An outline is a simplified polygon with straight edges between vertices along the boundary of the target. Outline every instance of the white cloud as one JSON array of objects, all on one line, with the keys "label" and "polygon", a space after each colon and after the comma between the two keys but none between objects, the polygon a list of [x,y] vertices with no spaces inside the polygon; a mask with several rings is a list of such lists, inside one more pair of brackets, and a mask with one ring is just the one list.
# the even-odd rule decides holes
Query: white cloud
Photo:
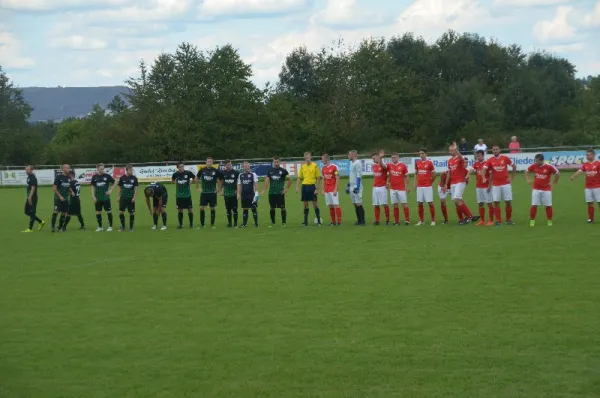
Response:
[{"label": "white cloud", "polygon": [[127,22],[166,21],[185,16],[192,4],[192,0],[152,0],[147,2],[137,1],[130,6],[106,9],[84,13],[73,13],[67,16],[71,18],[79,19],[90,22]]},{"label": "white cloud", "polygon": [[573,7],[567,6],[561,6],[556,9],[553,19],[540,21],[535,24],[533,28],[533,34],[540,42],[545,43],[556,41],[560,41],[572,39],[576,37],[576,29],[570,24],[569,19],[570,15],[574,11]]},{"label": "white cloud", "polygon": [[494,0],[494,5],[500,6],[521,7],[525,7],[546,6],[554,5],[570,3],[576,0]]},{"label": "white cloud", "polygon": [[328,0],[326,8],[313,16],[311,20],[317,23],[333,27],[353,27],[372,26],[380,24],[388,20],[382,13],[372,11],[367,8],[362,8],[357,5],[355,0]]},{"label": "white cloud", "polygon": [[68,35],[70,36],[54,37],[49,39],[49,43],[50,47],[55,48],[64,48],[76,50],[100,50],[104,49],[108,47],[108,42],[104,40],[96,38],[86,36],[78,35]]},{"label": "white cloud", "polygon": [[595,6],[592,11],[588,14],[584,16],[583,21],[584,26],[589,27],[593,27],[600,26],[600,0],[598,0],[595,5]]},{"label": "white cloud", "polygon": [[489,10],[485,8],[476,0],[415,0],[411,5],[404,10],[398,21],[405,32],[406,30],[420,34],[427,38],[432,38],[437,37],[440,33],[449,29],[460,30],[470,29],[484,25],[491,20]]},{"label": "white cloud", "polygon": [[22,56],[20,52],[20,42],[10,32],[4,31],[0,31],[0,65],[7,69],[25,69],[33,67],[35,65],[35,61],[31,58]]},{"label": "white cloud", "polygon": [[102,77],[107,78],[113,78],[113,72],[109,71],[111,70],[102,69],[98,69],[97,71],[96,69],[96,74]]},{"label": "white cloud", "polygon": [[581,42],[578,42],[569,44],[561,45],[555,45],[546,47],[546,50],[556,53],[568,53],[581,51],[585,49],[585,43]]},{"label": "white cloud", "polygon": [[132,0],[0,0],[0,8],[9,9],[19,11],[51,11],[70,8],[85,7],[93,7],[100,6],[105,7],[122,6],[132,2]]},{"label": "white cloud", "polygon": [[247,14],[256,14],[283,13],[295,11],[303,9],[309,6],[309,0],[204,0],[199,8],[199,19],[213,18],[223,16],[239,16]]},{"label": "white cloud", "polygon": [[148,48],[156,48],[161,47],[165,45],[167,41],[163,38],[153,37],[119,37],[116,41],[116,45],[119,50],[132,50]]}]

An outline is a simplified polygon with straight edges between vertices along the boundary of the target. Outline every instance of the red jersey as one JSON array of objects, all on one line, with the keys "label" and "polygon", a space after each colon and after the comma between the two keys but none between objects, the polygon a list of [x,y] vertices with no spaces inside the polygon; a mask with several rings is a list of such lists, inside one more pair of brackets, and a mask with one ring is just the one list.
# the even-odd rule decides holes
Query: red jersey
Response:
[{"label": "red jersey", "polygon": [[385,168],[378,164],[373,164],[372,169],[374,177],[373,187],[386,187],[387,185],[387,180],[388,172],[387,168]]},{"label": "red jersey", "polygon": [[595,189],[600,188],[600,161],[597,160],[593,162],[585,162],[582,166],[580,170],[586,174],[585,183],[585,189]]},{"label": "red jersey", "polygon": [[435,169],[432,161],[428,159],[424,161],[420,159],[415,162],[415,169],[417,177],[417,187],[432,187],[432,174]]},{"label": "red jersey", "polygon": [[392,163],[387,164],[390,176],[390,188],[393,190],[403,191],[406,189],[405,184],[405,177],[408,173],[408,170],[405,164],[400,162],[396,164]]},{"label": "red jersey", "polygon": [[448,164],[449,173],[450,181],[450,185],[467,182],[465,178],[467,173],[467,172],[464,160],[461,156],[456,156],[449,159]]},{"label": "red jersey", "polygon": [[[491,174],[490,170],[485,168],[485,161],[475,161],[472,167],[473,170],[476,174],[476,188],[488,188],[489,184],[490,174]],[[481,176],[480,173],[483,169],[484,173],[484,176]],[[485,177],[485,182],[483,181]]]},{"label": "red jersey", "polygon": [[338,168],[335,164],[330,164],[326,166],[323,166],[322,171],[322,176],[324,180],[324,192],[329,193],[336,191],[336,179],[339,173]]},{"label": "red jersey", "polygon": [[509,176],[508,167],[513,164],[512,160],[508,156],[501,155],[495,158],[495,156],[487,160],[484,167],[491,171],[492,183],[493,186],[501,186],[510,184],[510,180]]},{"label": "red jersey", "polygon": [[526,169],[530,172],[534,173],[534,180],[533,189],[543,191],[551,191],[550,181],[551,183],[551,176],[554,175],[559,174],[559,171],[553,166],[549,164],[544,164],[540,166],[534,164],[530,166]]}]

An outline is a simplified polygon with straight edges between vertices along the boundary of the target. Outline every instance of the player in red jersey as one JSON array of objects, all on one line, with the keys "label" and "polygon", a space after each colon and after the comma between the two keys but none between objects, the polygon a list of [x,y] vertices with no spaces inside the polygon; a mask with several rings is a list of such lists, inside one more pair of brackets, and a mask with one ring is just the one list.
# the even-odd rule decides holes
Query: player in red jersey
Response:
[{"label": "player in red jersey", "polygon": [[431,225],[435,227],[435,208],[433,202],[433,193],[432,184],[436,177],[435,168],[432,161],[427,158],[427,151],[425,148],[421,148],[419,154],[420,158],[415,163],[415,188],[417,195],[418,206],[419,222],[415,225],[419,226],[424,225],[424,204],[426,201],[429,205],[431,219]]},{"label": "player in red jersey", "polygon": [[[485,169],[484,170],[485,162],[485,153],[482,149],[476,152],[476,160],[471,169],[476,175],[476,193],[479,210],[479,214],[480,220],[478,226],[488,225],[489,226],[493,225],[494,214],[494,210],[491,192],[489,188],[490,171]],[[487,203],[489,214],[489,219],[486,225],[485,220],[485,207]]]},{"label": "player in red jersey", "polygon": [[[491,171],[490,187],[494,204],[496,222],[496,226],[500,226],[502,222],[500,203],[503,199],[505,203],[506,221],[507,225],[514,225],[512,218],[512,191],[511,182],[514,178],[516,174],[516,166],[509,157],[502,155],[499,145],[494,145],[492,149],[493,157],[487,160],[481,173],[483,174],[485,169]],[[512,176],[509,176],[508,167],[512,166]]]},{"label": "player in red jersey", "polygon": [[326,204],[329,208],[329,212],[331,221],[330,226],[340,226],[342,222],[342,212],[339,206],[339,196],[338,191],[340,175],[337,165],[331,163],[329,155],[325,154],[321,156],[323,165],[321,173],[323,182],[322,190],[324,193]]},{"label": "player in red jersey", "polygon": [[394,152],[391,157],[392,161],[387,165],[390,177],[389,181],[390,189],[391,202],[393,206],[394,220],[394,225],[399,225],[400,219],[399,203],[402,205],[404,213],[405,225],[410,224],[410,218],[409,209],[407,203],[407,193],[410,193],[408,170],[405,164],[399,161],[399,157],[398,153]]},{"label": "player in red jersey", "polygon": [[444,224],[448,224],[448,219],[447,204],[446,199],[450,194],[450,181],[448,178],[448,171],[444,171],[440,173],[440,180],[438,184],[438,196],[440,200],[440,205],[442,214],[444,218]]},{"label": "player in red jersey", "polygon": [[587,160],[577,172],[572,175],[571,181],[585,173],[586,176],[585,181],[585,197],[588,207],[588,223],[594,223],[595,218],[594,211],[594,202],[598,203],[600,207],[600,161],[596,160],[596,155],[594,149],[589,149],[586,153],[586,160]]},{"label": "player in red jersey", "polygon": [[380,225],[380,220],[381,206],[383,206],[386,219],[386,225],[389,225],[390,217],[390,212],[389,208],[387,187],[388,185],[388,166],[383,161],[384,153],[382,150],[377,153],[372,154],[373,165],[372,170],[374,176],[372,197],[374,209],[375,221],[375,225]]},{"label": "player in red jersey", "polygon": [[465,164],[465,159],[460,153],[457,146],[454,142],[449,148],[449,150],[451,157],[448,161],[448,177],[450,181],[450,187],[451,197],[455,204],[457,213],[459,220],[459,225],[464,225],[469,223],[473,218],[472,214],[463,199],[463,195],[469,175],[468,169]]},{"label": "player in red jersey", "polygon": [[[545,163],[543,154],[537,154],[535,157],[535,163],[529,167],[525,172],[525,178],[528,183],[533,186],[532,197],[532,204],[530,210],[530,227],[535,226],[535,220],[537,213],[537,207],[542,205],[545,206],[548,226],[552,226],[553,209],[552,208],[552,187],[557,184],[560,176],[559,172],[554,166]],[[534,180],[532,182],[528,173],[534,173]],[[554,175],[554,179],[552,181],[552,175]]]}]

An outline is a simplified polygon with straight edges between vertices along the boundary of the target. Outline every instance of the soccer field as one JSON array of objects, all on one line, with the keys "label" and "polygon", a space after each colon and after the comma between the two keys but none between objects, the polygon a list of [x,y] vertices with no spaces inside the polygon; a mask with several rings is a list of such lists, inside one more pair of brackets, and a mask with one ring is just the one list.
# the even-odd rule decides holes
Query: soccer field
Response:
[{"label": "soccer field", "polygon": [[[227,230],[222,198],[217,212],[218,229],[176,231],[174,188],[170,186],[169,231],[150,231],[151,219],[140,200],[135,232],[94,233],[95,220],[88,188],[82,190],[82,206],[89,231],[79,233],[76,217],[65,234],[51,234],[49,226],[42,233],[20,234],[29,221],[23,214],[25,189],[0,189],[2,258],[0,268],[0,397],[549,397],[600,397],[600,271],[598,261],[600,224],[588,225],[583,193],[583,178],[572,184],[564,174],[554,193],[554,227],[546,227],[544,210],[538,211],[538,227],[528,226],[531,191],[519,174],[514,185],[514,226],[491,227],[457,226],[454,211],[450,211],[451,224],[432,227],[353,227],[355,216],[347,196],[342,194],[345,225],[339,228],[298,228],[303,213],[297,194],[288,195],[289,227],[268,228],[268,202],[262,197],[259,209],[261,228]],[[52,208],[51,188],[41,188],[38,215],[49,222]],[[464,197],[475,214],[474,184],[470,184]],[[367,222],[373,221],[369,189],[365,190]],[[410,192],[411,216],[416,221],[415,193]],[[328,224],[328,213],[323,206],[323,217]]]}]

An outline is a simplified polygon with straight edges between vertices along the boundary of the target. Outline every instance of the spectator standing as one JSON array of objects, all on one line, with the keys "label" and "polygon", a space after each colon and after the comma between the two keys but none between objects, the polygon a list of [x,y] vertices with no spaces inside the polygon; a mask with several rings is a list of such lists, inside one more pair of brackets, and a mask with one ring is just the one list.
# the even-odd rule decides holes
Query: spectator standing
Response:
[{"label": "spectator standing", "polygon": [[459,150],[462,155],[468,155],[470,151],[469,148],[469,144],[466,139],[465,137],[462,137],[460,142],[458,146],[459,146]]},{"label": "spectator standing", "polygon": [[509,144],[509,149],[511,154],[520,153],[520,144],[517,139],[517,136],[513,136],[511,137],[511,141]]},{"label": "spectator standing", "polygon": [[480,138],[478,141],[478,142],[474,147],[474,149],[475,153],[481,150],[485,152],[483,153],[487,153],[487,146],[484,142],[484,140]]}]

